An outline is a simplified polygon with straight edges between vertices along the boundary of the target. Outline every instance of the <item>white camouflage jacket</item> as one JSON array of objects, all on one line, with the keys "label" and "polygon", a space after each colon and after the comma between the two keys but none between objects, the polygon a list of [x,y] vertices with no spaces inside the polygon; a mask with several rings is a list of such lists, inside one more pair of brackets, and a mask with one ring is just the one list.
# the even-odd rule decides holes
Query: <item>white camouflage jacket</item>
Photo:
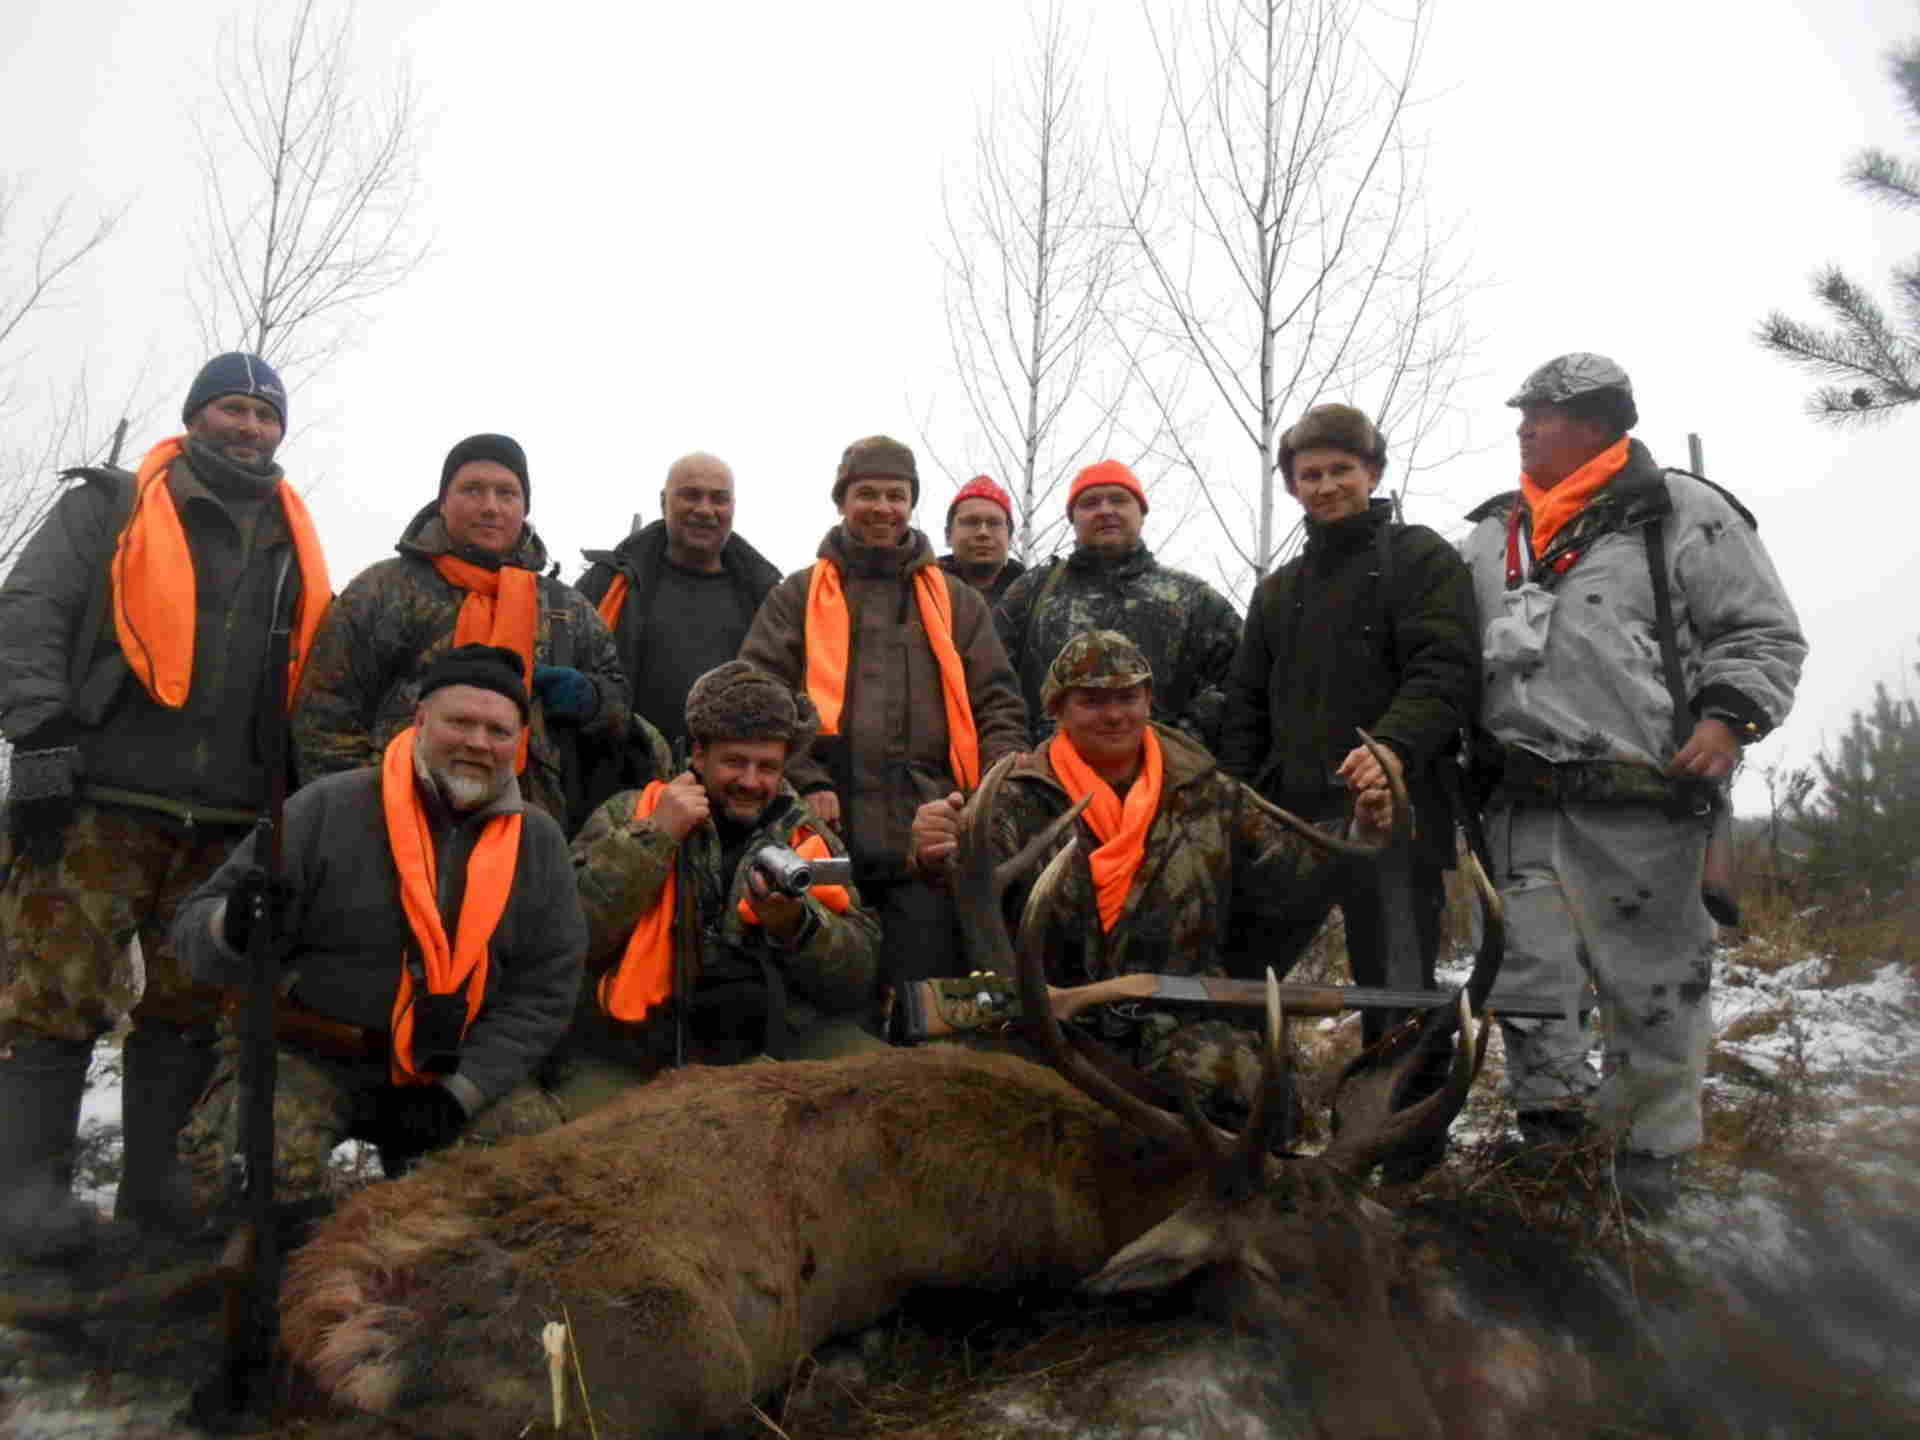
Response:
[{"label": "white camouflage jacket", "polygon": [[[1663,514],[1664,548],[1682,675],[1691,711],[1680,728],[1689,733],[1699,714],[1719,714],[1746,741],[1756,740],[1785,720],[1808,648],[1796,615],[1750,516],[1723,491],[1682,471],[1662,471],[1636,439],[1625,468],[1556,535],[1545,556],[1532,560],[1529,515],[1518,491],[1495,497],[1468,515],[1476,526],[1461,548],[1473,575],[1481,617],[1485,685],[1481,723],[1496,741],[1525,748],[1549,761],[1613,760],[1664,768],[1675,751],[1674,709],[1664,672],[1646,549],[1646,526]],[[1517,565],[1509,564],[1510,521],[1518,508]]]}]

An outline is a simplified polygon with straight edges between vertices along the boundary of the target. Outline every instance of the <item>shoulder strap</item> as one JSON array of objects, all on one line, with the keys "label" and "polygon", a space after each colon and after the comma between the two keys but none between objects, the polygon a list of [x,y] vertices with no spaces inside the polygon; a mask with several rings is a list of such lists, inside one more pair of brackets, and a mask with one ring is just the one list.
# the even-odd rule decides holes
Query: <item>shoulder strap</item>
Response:
[{"label": "shoulder strap", "polygon": [[1644,527],[1645,548],[1664,673],[1673,708],[1672,719],[1676,751],[1686,745],[1689,735],[1686,719],[1688,705],[1678,653],[1677,636],[1664,557],[1664,514],[1655,514]]},{"label": "shoulder strap", "polygon": [[[77,694],[91,667],[100,629],[105,617],[112,590],[112,565],[110,556],[108,562],[99,568],[80,627],[71,647],[68,679],[70,699]],[[103,485],[110,493],[108,533],[117,538],[128,522],[133,509],[135,476],[116,467],[89,467],[71,468],[60,473],[63,480],[81,479]]]}]

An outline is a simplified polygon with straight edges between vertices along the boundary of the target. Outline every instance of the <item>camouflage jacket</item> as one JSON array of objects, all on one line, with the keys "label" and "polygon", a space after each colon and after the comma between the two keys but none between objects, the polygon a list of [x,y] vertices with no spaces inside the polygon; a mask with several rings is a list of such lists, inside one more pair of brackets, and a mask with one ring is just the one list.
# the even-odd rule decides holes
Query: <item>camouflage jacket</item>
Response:
[{"label": "camouflage jacket", "polygon": [[[263,685],[276,567],[291,545],[281,506],[269,497],[254,507],[251,527],[241,524],[232,505],[198,473],[218,460],[192,447],[169,467],[167,483],[192,558],[195,611],[193,663],[188,701],[178,709],[160,705],[134,677],[119,645],[109,603],[91,643],[89,668],[74,694],[69,670],[94,590],[104,583],[131,496],[131,476],[120,491],[109,472],[69,487],[25,545],[0,590],[0,727],[13,742],[61,716],[77,723],[86,783],[231,811],[253,810],[265,799],[265,777],[255,732]],[[291,584],[299,585],[298,565],[291,567]]]},{"label": "camouflage jacket", "polygon": [[[803,793],[833,787],[843,806],[841,828],[860,864],[904,876],[913,814],[920,804],[954,791],[942,679],[911,591],[917,571],[936,563],[926,537],[911,529],[903,546],[883,549],[849,543],[838,525],[822,541],[818,553],[840,567],[851,620],[849,670],[840,736],[823,738],[789,766],[789,776]],[[966,582],[947,576],[954,643],[964,669],[983,772],[1003,755],[1023,748],[1027,720],[986,604]],[[798,688],[806,685],[806,606],[812,566],[790,575],[767,596],[739,656]]]},{"label": "camouflage jacket", "polygon": [[1476,713],[1479,658],[1477,617],[1470,574],[1452,546],[1429,528],[1393,523],[1390,503],[1377,500],[1368,510],[1326,526],[1309,524],[1305,551],[1261,582],[1249,610],[1227,693],[1226,717],[1217,754],[1222,767],[1280,805],[1317,821],[1346,811],[1349,795],[1335,771],[1357,743],[1357,726],[1399,751],[1418,820],[1420,852],[1434,863],[1451,866],[1454,852],[1451,795],[1439,769]]},{"label": "camouflage jacket", "polygon": [[1125,635],[1139,647],[1153,669],[1153,719],[1177,727],[1210,748],[1217,744],[1228,679],[1241,632],[1240,620],[1228,600],[1198,577],[1159,565],[1144,545],[1115,561],[1085,547],[1032,569],[1015,582],[995,609],[995,623],[1027,704],[1031,740],[1036,746],[1053,732],[1053,718],[1039,704],[1044,675],[1069,638],[1090,629],[1112,629]]},{"label": "camouflage jacket", "polygon": [[[1226,775],[1197,743],[1164,725],[1156,725],[1165,757],[1162,799],[1145,841],[1145,857],[1112,933],[1102,931],[1088,856],[1099,844],[1083,819],[1074,826],[1080,848],[1043,920],[1052,941],[1051,984],[1076,985],[1124,973],[1147,972],[1257,978],[1268,964],[1284,975],[1297,956],[1272,952],[1276,936],[1303,945],[1312,935],[1345,864],[1310,845],[1262,809],[1243,784]],[[1072,803],[1042,748],[1016,764],[1002,793],[991,831],[996,857],[1009,858]],[[1026,894],[1010,897],[1015,916],[1024,909]]]},{"label": "camouflage jacket", "polygon": [[[399,557],[375,563],[353,579],[332,606],[303,673],[293,718],[292,735],[300,781],[379,763],[388,742],[413,719],[420,680],[432,661],[450,647],[466,592],[441,576],[431,562],[452,549],[434,505],[416,515],[396,547]],[[599,709],[583,726],[548,724],[536,699],[521,793],[570,832],[582,818],[569,792],[579,793],[583,748],[620,746],[629,732],[629,695],[611,635],[586,597],[551,576],[541,574],[534,664],[568,664],[589,676],[599,693]],[[529,526],[509,562],[540,574],[547,567],[547,551]],[[482,564],[487,557],[467,552],[459,558]]]},{"label": "camouflage jacket", "polygon": [[[1538,562],[1532,556],[1530,524],[1518,491],[1499,496],[1470,513],[1476,526],[1463,545],[1480,608],[1485,689],[1480,722],[1492,739],[1550,762],[1609,761],[1662,772],[1675,751],[1676,729],[1690,733],[1698,715],[1719,713],[1742,738],[1757,739],[1786,718],[1808,647],[1795,612],[1753,524],[1720,490],[1682,471],[1661,471],[1641,442],[1633,441],[1626,467],[1556,534]],[[1690,714],[1677,717],[1664,671],[1646,549],[1648,522],[1660,514],[1679,662]],[[1520,574],[1508,581],[1507,525],[1519,505]]]},{"label": "camouflage jacket", "polygon": [[661,900],[663,888],[678,859],[682,881],[691,878],[699,929],[693,993],[731,983],[765,984],[765,967],[772,966],[786,983],[787,1027],[796,1030],[827,1014],[864,1014],[874,1003],[878,974],[880,924],[853,891],[851,908],[838,914],[810,896],[804,902],[809,917],[795,946],[776,943],[741,915],[738,903],[747,896],[747,858],[766,844],[794,845],[797,831],[819,832],[835,855],[846,853],[837,836],[816,821],[789,784],[785,786],[750,834],[723,853],[720,833],[711,822],[697,827],[679,847],[649,819],[633,820],[639,791],[617,794],[594,813],[573,843],[574,876],[588,924],[587,988],[575,1035],[588,1049],[619,1058],[629,1045],[645,1040],[601,1012],[595,999],[600,979],[620,961],[636,923]]}]

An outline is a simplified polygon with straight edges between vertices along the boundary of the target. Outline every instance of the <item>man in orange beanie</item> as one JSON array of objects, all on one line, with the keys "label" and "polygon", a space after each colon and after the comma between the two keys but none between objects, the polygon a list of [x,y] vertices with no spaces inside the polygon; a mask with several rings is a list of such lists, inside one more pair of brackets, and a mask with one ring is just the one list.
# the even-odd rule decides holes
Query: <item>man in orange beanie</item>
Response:
[{"label": "man in orange beanie", "polygon": [[1071,555],[1032,569],[1009,588],[994,612],[1002,643],[1021,683],[1036,746],[1052,732],[1053,720],[1040,700],[1048,666],[1072,637],[1090,630],[1116,630],[1139,647],[1154,672],[1153,720],[1177,727],[1210,749],[1215,745],[1224,708],[1225,686],[1239,640],[1241,622],[1228,600],[1198,577],[1159,564],[1141,538],[1149,505],[1144,487],[1127,464],[1108,458],[1082,469],[1069,487],[1068,512],[1077,541]]},{"label": "man in orange beanie", "polygon": [[997,604],[1027,567],[1009,556],[1013,518],[1011,496],[990,477],[978,474],[959,490],[947,511],[945,533],[950,552],[938,560],[941,568],[965,581],[981,593],[990,606]]}]

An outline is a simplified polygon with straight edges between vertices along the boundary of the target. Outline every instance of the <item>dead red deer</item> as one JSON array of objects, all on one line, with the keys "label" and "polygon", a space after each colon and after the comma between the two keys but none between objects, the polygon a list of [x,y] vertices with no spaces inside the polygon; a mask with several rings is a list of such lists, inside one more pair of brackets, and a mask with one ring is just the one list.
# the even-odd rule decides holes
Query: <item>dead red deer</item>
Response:
[{"label": "dead red deer", "polygon": [[[453,1153],[396,1182],[360,1191],[289,1261],[282,1300],[283,1342],[298,1372],[335,1403],[398,1415],[437,1434],[512,1433],[547,1408],[547,1376],[535,1359],[543,1325],[565,1320],[597,1422],[623,1436],[688,1435],[733,1421],[828,1336],[874,1321],[919,1285],[995,1286],[1081,1279],[1202,1193],[1208,1149],[1167,1113],[1117,1104],[1096,1079],[1097,1103],[1056,1072],[1008,1056],[929,1047],[841,1061],[684,1070],[583,1121],[500,1150]],[[959,883],[974,963],[1005,970],[1016,960],[999,908],[1007,884],[1049,846],[1071,815],[995,871],[985,836],[1005,765],[990,774],[964,818]],[[1477,1034],[1467,1033],[1446,1092],[1345,1141],[1353,1161],[1448,1122],[1478,1062]],[[1452,1019],[1446,1012],[1348,1080],[1347,1094],[1390,1093]],[[1370,1237],[1352,1181],[1323,1164],[1321,1223],[1332,1224],[1343,1202],[1354,1234]],[[1263,1161],[1241,1155],[1230,1163],[1256,1199]],[[1045,982],[1029,965],[1022,984],[1043,998]],[[1063,1057],[1066,1072],[1086,1084],[1085,1066]]]}]

